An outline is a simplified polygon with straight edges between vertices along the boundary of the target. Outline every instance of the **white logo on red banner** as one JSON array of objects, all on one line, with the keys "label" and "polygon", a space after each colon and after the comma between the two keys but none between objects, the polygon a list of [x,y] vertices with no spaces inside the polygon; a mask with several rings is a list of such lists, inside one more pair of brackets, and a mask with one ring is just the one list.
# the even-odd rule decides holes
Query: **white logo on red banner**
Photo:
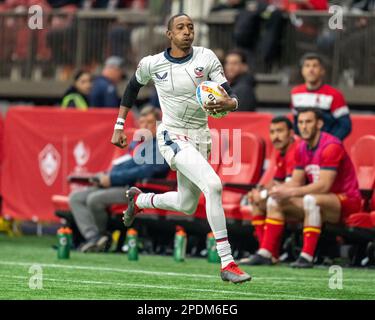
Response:
[{"label": "white logo on red banner", "polygon": [[59,153],[56,149],[52,144],[47,144],[39,154],[39,166],[42,177],[47,186],[51,186],[56,179],[60,166],[61,161],[61,157]]},{"label": "white logo on red banner", "polygon": [[88,161],[90,157],[90,151],[89,147],[85,145],[83,141],[81,139],[76,145],[73,152],[75,159],[76,162],[78,166],[84,166]]}]

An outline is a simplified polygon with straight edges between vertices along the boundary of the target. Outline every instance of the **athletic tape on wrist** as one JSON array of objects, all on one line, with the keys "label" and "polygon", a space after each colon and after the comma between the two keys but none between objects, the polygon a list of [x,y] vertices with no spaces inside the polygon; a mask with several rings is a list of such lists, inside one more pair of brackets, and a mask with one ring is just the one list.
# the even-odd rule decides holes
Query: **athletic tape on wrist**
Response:
[{"label": "athletic tape on wrist", "polygon": [[235,100],[236,104],[236,107],[232,110],[235,111],[238,109],[239,103],[237,99],[238,98],[232,98]]},{"label": "athletic tape on wrist", "polygon": [[115,130],[123,130],[124,129],[124,125],[119,125],[121,124],[116,123],[114,127]]},{"label": "athletic tape on wrist", "polygon": [[118,129],[122,130],[124,128],[125,120],[121,118],[117,118],[116,123],[114,128],[115,130]]}]

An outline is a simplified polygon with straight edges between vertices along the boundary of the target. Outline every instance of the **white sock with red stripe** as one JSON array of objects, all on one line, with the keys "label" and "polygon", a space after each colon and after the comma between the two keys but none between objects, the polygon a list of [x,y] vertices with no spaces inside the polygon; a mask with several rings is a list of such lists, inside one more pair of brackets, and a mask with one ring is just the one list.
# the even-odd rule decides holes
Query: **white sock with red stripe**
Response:
[{"label": "white sock with red stripe", "polygon": [[153,196],[156,194],[154,193],[141,193],[136,197],[135,202],[136,206],[140,209],[147,208],[154,208],[153,201]]},{"label": "white sock with red stripe", "polygon": [[234,261],[231,251],[231,247],[228,240],[227,234],[227,230],[222,230],[220,231],[214,231],[214,236],[216,240],[216,246],[219,257],[220,255],[221,261],[221,269],[225,268],[229,264]]}]

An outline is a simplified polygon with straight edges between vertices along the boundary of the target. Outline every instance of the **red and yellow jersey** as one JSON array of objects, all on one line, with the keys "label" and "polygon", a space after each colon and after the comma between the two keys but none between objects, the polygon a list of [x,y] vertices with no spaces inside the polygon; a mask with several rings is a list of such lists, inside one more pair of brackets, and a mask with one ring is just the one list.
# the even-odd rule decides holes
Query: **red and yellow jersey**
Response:
[{"label": "red and yellow jersey", "polygon": [[350,198],[360,198],[360,195],[358,183],[354,166],[341,141],[335,137],[322,131],[316,148],[310,149],[305,141],[301,141],[296,153],[296,169],[304,170],[305,172],[308,183],[313,183],[319,180],[320,170],[335,170],[337,173],[336,177],[331,187],[330,192],[338,194],[343,194]]},{"label": "red and yellow jersey", "polygon": [[295,154],[298,143],[298,141],[293,141],[289,146],[287,150],[284,154],[280,152],[277,152],[276,157],[276,171],[274,175],[273,179],[282,182],[284,182],[289,176],[290,178],[295,167]]}]

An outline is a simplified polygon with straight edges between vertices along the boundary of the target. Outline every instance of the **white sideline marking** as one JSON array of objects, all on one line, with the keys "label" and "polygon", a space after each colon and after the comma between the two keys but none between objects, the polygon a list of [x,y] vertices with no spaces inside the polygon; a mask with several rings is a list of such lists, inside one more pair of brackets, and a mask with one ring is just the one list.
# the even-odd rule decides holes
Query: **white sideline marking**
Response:
[{"label": "white sideline marking", "polygon": [[[234,294],[246,296],[259,297],[273,297],[268,294],[256,293],[238,291],[226,290],[203,289],[171,286],[154,285],[140,284],[130,283],[108,282],[101,281],[81,280],[75,280],[48,278],[43,278],[43,280],[55,282],[61,282],[65,283],[68,282],[82,284],[94,284],[99,285],[118,286],[122,287],[143,288],[156,289],[169,290],[180,291],[183,289],[184,291],[201,292],[205,292],[227,294]],[[296,300],[296,299],[309,300],[336,300],[329,298],[320,298],[288,295],[281,293],[277,293],[283,297]],[[22,279],[27,280],[30,278],[23,276],[7,276],[7,278]]]},{"label": "white sideline marking", "polygon": [[[213,279],[217,280],[219,276],[200,274],[184,273],[172,272],[158,271],[160,272],[153,271],[134,269],[125,269],[106,267],[85,266],[56,264],[47,264],[39,263],[37,264],[43,267],[70,269],[82,270],[103,271],[114,272],[129,273],[142,274],[160,276],[182,277],[193,278],[200,278]],[[327,278],[317,277],[305,277],[301,278],[297,276],[295,277],[259,277],[255,276],[252,280],[253,282],[255,280],[285,282],[290,282],[303,280],[322,281],[327,281]],[[4,261],[0,261],[0,265],[5,265],[30,266],[37,262],[22,262]],[[347,278],[343,280],[346,282],[352,281],[357,282],[371,282],[375,281],[375,278],[363,279],[365,278]]]},{"label": "white sideline marking", "polygon": [[[104,271],[116,272],[129,273],[134,273],[161,276],[159,275],[172,276],[176,276],[196,278],[208,278],[217,279],[218,276],[199,274],[182,273],[170,272],[159,272],[143,270],[113,268],[109,267],[82,266],[72,265],[48,264],[39,263],[37,264],[43,267],[57,268],[74,269],[81,270]],[[29,266],[34,263],[5,261],[0,261],[0,265],[8,265]]]}]

